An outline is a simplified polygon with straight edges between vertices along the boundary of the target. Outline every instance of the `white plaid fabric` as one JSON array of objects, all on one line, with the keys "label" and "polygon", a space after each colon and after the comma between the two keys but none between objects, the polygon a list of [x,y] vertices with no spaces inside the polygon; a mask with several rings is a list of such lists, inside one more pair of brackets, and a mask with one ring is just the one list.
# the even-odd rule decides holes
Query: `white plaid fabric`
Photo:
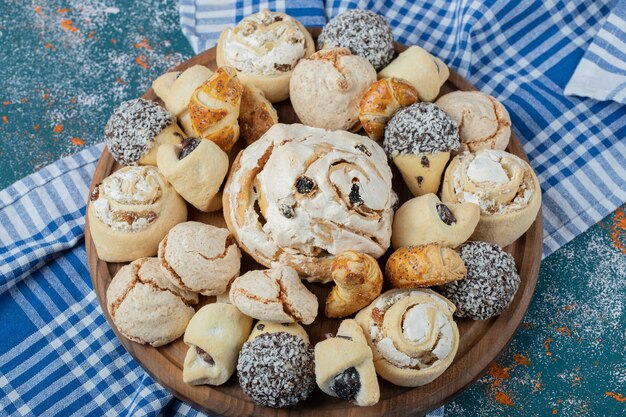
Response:
[{"label": "white plaid fabric", "polygon": [[[515,128],[543,185],[546,234],[544,256],[559,247],[623,203],[626,195],[625,108],[616,103],[564,97],[563,87],[609,11],[612,2],[590,0],[578,3],[504,2],[485,4],[473,1],[402,4],[386,1],[364,3],[298,1],[289,3],[287,11],[308,24],[322,24],[325,16],[333,16],[347,7],[369,8],[387,17],[399,42],[419,44],[436,54],[482,90],[499,97],[510,110]],[[145,374],[118,342],[100,310],[90,282],[83,241],[85,205],[89,183],[102,147],[97,146],[62,160],[0,191],[0,307],[3,335],[0,339],[0,415],[80,415],[185,416],[201,414],[179,401]],[[181,22],[196,49],[214,42],[222,27],[264,7],[285,10],[287,2],[254,3],[181,0]]]},{"label": "white plaid fabric", "polygon": [[572,77],[565,88],[565,94],[593,98],[599,100],[612,100],[626,105],[626,1],[619,0],[607,18],[602,28],[597,34],[578,65]]}]

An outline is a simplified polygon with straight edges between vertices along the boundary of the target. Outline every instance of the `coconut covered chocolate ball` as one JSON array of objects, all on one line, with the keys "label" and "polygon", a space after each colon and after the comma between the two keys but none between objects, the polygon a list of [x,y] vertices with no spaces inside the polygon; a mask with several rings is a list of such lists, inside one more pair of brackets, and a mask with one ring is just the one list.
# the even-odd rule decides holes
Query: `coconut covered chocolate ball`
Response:
[{"label": "coconut covered chocolate ball", "polygon": [[437,193],[445,167],[450,158],[451,151],[459,149],[460,145],[457,124],[436,104],[420,102],[399,110],[388,123],[384,135],[383,147],[387,154],[398,168],[411,192],[416,196],[420,196],[430,193]]},{"label": "coconut covered chocolate ball", "polygon": [[122,165],[156,165],[156,152],[159,145],[166,143],[179,144],[184,136],[177,124],[175,116],[164,108],[152,101],[141,99],[134,99],[122,103],[117,107],[105,126],[104,135],[107,148],[116,161]]},{"label": "coconut covered chocolate ball", "polygon": [[285,332],[262,334],[244,344],[239,356],[237,368],[240,384],[244,392],[252,398],[255,403],[264,406],[278,408],[293,405],[307,398],[315,388],[314,351],[310,344],[298,336]]},{"label": "coconut covered chocolate ball", "polygon": [[476,320],[483,320],[500,314],[509,306],[515,295],[520,283],[520,278],[517,272],[514,259],[511,255],[505,252],[496,244],[479,241],[471,241],[462,245],[458,250],[467,268],[467,274],[465,278],[459,281],[449,283],[439,288],[439,292],[455,304],[457,308],[455,315],[459,317],[464,317]]},{"label": "coconut covered chocolate ball", "polygon": [[368,60],[378,72],[392,61],[394,53],[394,39],[391,29],[384,17],[370,11],[357,9],[345,11],[329,21],[322,31],[318,38],[318,49],[337,47],[349,48],[352,53]]}]

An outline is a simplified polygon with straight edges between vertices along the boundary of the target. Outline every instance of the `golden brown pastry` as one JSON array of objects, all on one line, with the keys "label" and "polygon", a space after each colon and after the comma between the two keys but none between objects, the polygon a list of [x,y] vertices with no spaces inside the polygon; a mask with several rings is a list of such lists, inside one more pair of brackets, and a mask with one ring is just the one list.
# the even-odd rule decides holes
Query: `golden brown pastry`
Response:
[{"label": "golden brown pastry", "polygon": [[406,246],[415,246],[433,243],[438,243],[444,246],[454,248],[467,241],[474,231],[480,217],[480,207],[473,203],[442,203],[435,194],[429,193],[412,199],[403,204],[395,213],[392,234],[392,245],[395,249]]},{"label": "golden brown pastry", "polygon": [[325,313],[327,317],[332,318],[345,317],[363,308],[379,295],[382,289],[383,279],[382,272],[376,260],[369,255],[353,251],[346,251],[341,253],[333,260],[331,270],[332,278],[336,285],[329,294],[326,301]]},{"label": "golden brown pastry", "polygon": [[393,78],[385,78],[374,82],[366,92],[362,96],[359,106],[359,119],[364,129],[370,138],[378,142],[382,139],[386,125],[389,120],[398,109],[412,104],[418,101],[419,99],[416,89],[404,80]]},{"label": "golden brown pastry", "polygon": [[187,207],[184,201],[155,166],[127,166],[113,173],[94,188],[90,196],[87,212],[89,217],[89,229],[100,260],[111,262],[125,262],[156,255],[159,242],[173,226],[186,220],[187,216]]},{"label": "golden brown pastry", "polygon": [[359,312],[355,319],[362,328],[372,349],[375,369],[381,377],[399,386],[414,387],[428,384],[441,375],[452,363],[459,345],[459,332],[452,316],[456,307],[447,299],[431,290],[425,289],[408,290],[404,289],[395,289],[384,293],[367,307]]},{"label": "golden brown pastry", "polygon": [[[161,145],[157,155],[157,163],[160,170],[166,178],[183,198],[198,209],[206,212],[213,208],[213,200],[221,201],[221,198],[214,198],[219,194],[219,189],[228,171],[229,158],[227,154],[223,151],[212,141],[190,137],[183,140],[182,145]],[[220,204],[216,209],[222,208]]]},{"label": "golden brown pastry", "polygon": [[464,262],[456,251],[450,248],[442,247],[438,244],[427,244],[429,245],[404,247],[397,250],[389,257],[385,269],[385,275],[394,288],[415,288],[441,285],[464,278],[467,272]]},{"label": "golden brown pastry", "polygon": [[223,31],[218,41],[216,56],[218,66],[231,66],[236,68],[240,79],[245,83],[251,83],[261,89],[268,100],[273,103],[284,100],[289,97],[289,83],[293,70],[301,59],[308,57],[315,52],[315,46],[311,35],[301,23],[292,17],[284,13],[266,10],[262,11],[243,18],[233,29],[229,28]]},{"label": "golden brown pastry", "polygon": [[194,133],[201,138],[211,140],[217,144],[227,154],[239,138],[239,130],[238,119],[243,88],[237,78],[236,71],[229,67],[220,67],[209,79],[195,90],[191,97],[189,104],[189,112]]},{"label": "golden brown pastry", "polygon": [[278,122],[278,114],[270,101],[266,99],[262,90],[250,83],[244,83],[239,116],[240,135],[248,145],[256,141],[272,126]]},{"label": "golden brown pastry", "polygon": [[327,394],[353,403],[360,406],[370,406],[375,404],[379,401],[380,391],[373,360],[373,356],[362,329],[356,321],[351,319],[342,321],[335,337],[329,338],[315,345],[315,371],[317,384],[321,390]]},{"label": "golden brown pastry", "polygon": [[528,163],[520,158],[505,151],[482,149],[473,154],[468,152],[459,155],[453,159],[446,171],[442,188],[442,201],[448,203],[471,202],[479,205],[481,210],[480,220],[470,239],[495,243],[504,247],[514,242],[528,230],[536,218],[541,206],[541,189],[535,173]]},{"label": "golden brown pastry", "polygon": [[413,45],[400,54],[386,67],[381,70],[378,74],[378,79],[395,77],[405,80],[415,87],[421,101],[431,102],[435,100],[439,93],[441,87],[449,77],[449,71],[447,66],[439,59],[433,56],[419,46]]},{"label": "golden brown pastry", "polygon": [[188,348],[183,367],[183,381],[188,384],[197,385],[205,384],[212,385],[221,385],[229,379],[235,370],[239,353],[243,344],[247,339],[251,331],[253,319],[242,314],[235,306],[229,304],[217,302],[203,306],[191,319],[185,331],[184,341]]},{"label": "golden brown pastry", "polygon": [[177,71],[165,73],[159,77],[153,82],[152,87],[159,98],[164,102],[166,109],[175,115],[184,131],[186,135],[193,137],[194,133],[188,109],[189,102],[194,91],[212,76],[213,72],[208,68],[202,65],[195,65],[182,72]]}]

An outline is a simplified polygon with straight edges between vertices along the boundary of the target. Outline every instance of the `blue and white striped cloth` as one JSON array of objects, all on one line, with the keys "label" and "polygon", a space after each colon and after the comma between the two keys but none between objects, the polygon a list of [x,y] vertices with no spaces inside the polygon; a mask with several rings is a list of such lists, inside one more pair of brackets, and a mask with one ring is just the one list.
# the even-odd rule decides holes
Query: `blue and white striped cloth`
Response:
[{"label": "blue and white striped cloth", "polygon": [[578,65],[572,77],[565,88],[565,94],[593,98],[599,100],[612,100],[626,105],[626,0],[619,0],[607,18],[602,28],[597,34]]},{"label": "blue and white striped cloth", "polygon": [[[287,11],[309,25],[318,25],[347,7],[368,8],[386,16],[399,42],[418,44],[433,52],[482,90],[498,97],[509,108],[515,129],[541,181],[544,194],[545,243],[544,256],[549,254],[626,201],[626,144],[626,109],[617,103],[565,97],[562,90],[611,9],[612,2],[587,0],[577,4],[558,2],[547,5],[542,2],[427,2],[405,5],[388,1],[340,2],[302,1],[290,2]],[[83,242],[85,205],[90,180],[102,147],[98,145],[56,163],[0,192],[0,310],[3,321],[0,342],[0,415],[196,415],[194,410],[177,400],[145,374],[120,344],[103,316],[91,286]],[[285,11],[286,2],[253,3],[181,0],[181,21],[194,47],[200,50],[215,40],[222,28],[263,7]]]}]

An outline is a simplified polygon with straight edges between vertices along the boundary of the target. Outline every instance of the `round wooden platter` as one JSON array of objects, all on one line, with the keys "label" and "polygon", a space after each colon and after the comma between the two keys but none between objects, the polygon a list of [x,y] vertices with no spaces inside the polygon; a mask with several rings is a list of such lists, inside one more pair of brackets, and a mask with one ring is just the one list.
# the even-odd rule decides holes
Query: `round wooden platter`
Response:
[{"label": "round wooden platter", "polygon": [[[95,291],[106,317],[123,346],[151,376],[180,399],[213,416],[217,414],[229,416],[356,416],[361,417],[387,415],[393,416],[422,415],[449,401],[480,376],[505,348],[521,322],[530,302],[537,282],[542,250],[543,223],[540,210],[538,217],[525,235],[505,249],[514,256],[522,280],[519,289],[509,308],[500,316],[483,321],[457,320],[461,338],[455,360],[445,373],[428,385],[410,389],[398,387],[379,378],[381,391],[380,402],[372,407],[358,407],[326,395],[317,388],[307,400],[292,407],[276,410],[255,405],[241,390],[235,374],[226,384],[218,387],[186,385],[182,380],[182,367],[187,348],[181,338],[166,346],[155,348],[133,342],[120,335],[106,310],[106,290],[111,280],[122,264],[107,263],[98,259],[88,226],[86,228],[86,247],[89,267]],[[306,286],[318,296],[320,307],[317,320],[311,326],[305,326],[314,344],[322,339],[326,333],[335,333],[341,320],[324,318],[324,301],[333,284],[310,284]],[[105,148],[98,164],[91,184],[91,188],[120,167]],[[181,71],[193,65],[200,64],[215,70],[215,47],[194,57],[173,70]],[[188,218],[226,228],[222,212],[203,213],[191,208]],[[456,90],[476,90],[473,86],[452,70],[449,79],[443,87],[441,94]],[[298,121],[289,101],[276,104],[280,123],[293,123]],[[393,168],[394,178],[393,185],[402,202],[412,197],[404,184],[398,171]],[[513,133],[507,151],[528,160],[519,141]],[[241,273],[262,267],[244,253]],[[151,88],[142,96],[146,99],[159,101]],[[382,268],[391,250],[379,260]],[[215,297],[205,297],[201,304],[213,302]],[[405,50],[407,46],[396,44],[397,53]],[[310,28],[315,39],[319,33],[319,28]],[[241,147],[233,150],[231,159],[237,155]]]}]

